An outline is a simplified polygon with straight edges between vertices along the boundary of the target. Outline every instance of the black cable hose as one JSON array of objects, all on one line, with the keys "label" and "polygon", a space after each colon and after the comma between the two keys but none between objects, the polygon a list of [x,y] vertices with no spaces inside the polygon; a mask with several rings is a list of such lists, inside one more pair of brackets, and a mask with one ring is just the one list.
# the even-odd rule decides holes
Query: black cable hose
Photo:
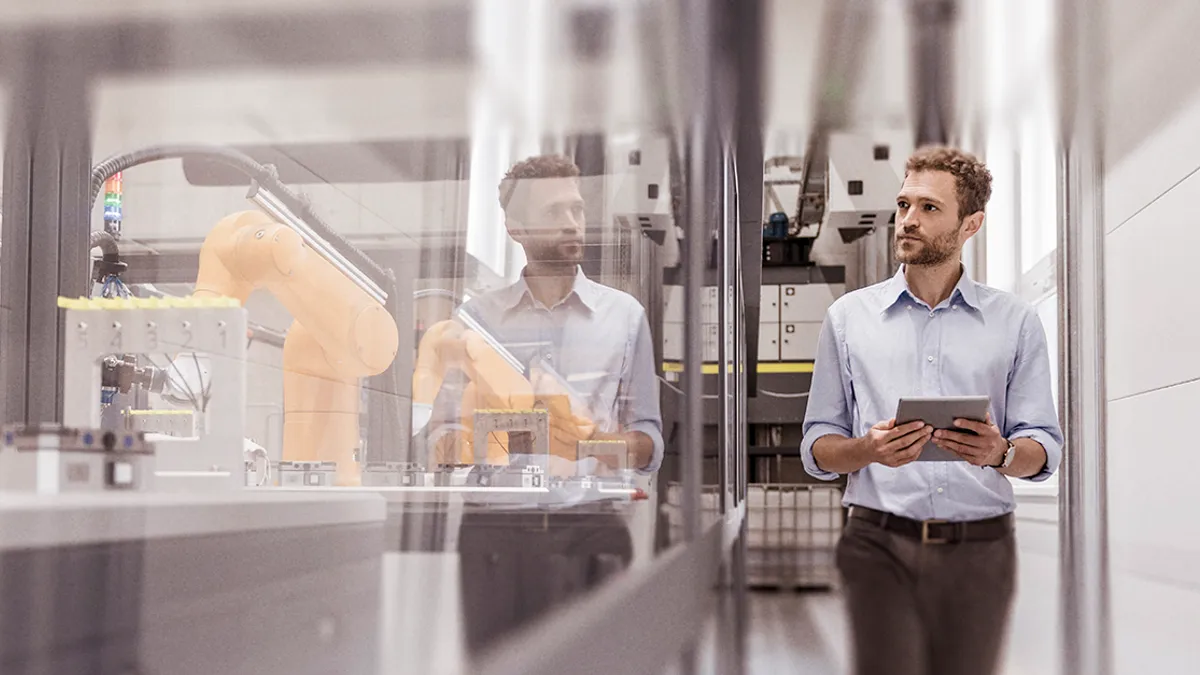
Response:
[{"label": "black cable hose", "polygon": [[89,249],[100,247],[104,260],[114,262],[119,260],[119,250],[118,245],[114,237],[106,231],[99,230],[91,232],[89,240]]},{"label": "black cable hose", "polygon": [[[111,277],[120,277],[128,266],[120,260],[120,252],[116,238],[111,234],[102,230],[97,230],[90,233],[88,249],[100,248],[102,252],[102,258],[93,262],[91,278],[94,283],[105,283]],[[88,292],[90,296],[90,286]]]},{"label": "black cable hose", "polygon": [[394,287],[389,274],[373,260],[335,231],[318,216],[309,205],[278,179],[273,171],[242,152],[221,146],[189,145],[167,145],[150,147],[113,156],[99,163],[92,169],[90,205],[94,205],[107,179],[115,174],[136,166],[166,159],[182,159],[192,157],[216,162],[237,169],[274,195],[290,211],[307,224],[322,238],[328,242],[351,263],[362,271],[390,296],[394,293]]}]

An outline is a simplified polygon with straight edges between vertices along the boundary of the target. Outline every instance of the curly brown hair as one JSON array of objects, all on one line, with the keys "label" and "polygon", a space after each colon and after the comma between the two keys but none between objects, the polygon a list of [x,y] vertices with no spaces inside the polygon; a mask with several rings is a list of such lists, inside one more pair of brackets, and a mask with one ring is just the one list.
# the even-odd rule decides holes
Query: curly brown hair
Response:
[{"label": "curly brown hair", "polygon": [[958,202],[958,216],[960,220],[965,216],[984,211],[991,194],[992,177],[985,164],[974,155],[956,148],[941,146],[929,146],[918,150],[907,160],[905,174],[923,171],[940,171],[949,173],[954,177]]},{"label": "curly brown hair", "polygon": [[578,178],[581,174],[579,167],[570,159],[561,155],[540,155],[527,158],[511,167],[499,184],[499,202],[506,215],[519,182],[526,179],[565,178]]}]

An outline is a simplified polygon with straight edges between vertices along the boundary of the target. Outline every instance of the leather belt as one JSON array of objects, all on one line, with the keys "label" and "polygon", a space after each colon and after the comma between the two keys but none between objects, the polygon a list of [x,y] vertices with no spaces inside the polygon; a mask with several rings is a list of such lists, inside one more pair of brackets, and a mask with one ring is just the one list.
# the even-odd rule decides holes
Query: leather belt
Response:
[{"label": "leather belt", "polygon": [[920,540],[921,544],[937,544],[979,541],[994,541],[1013,533],[1013,517],[1011,513],[996,517],[973,521],[916,520],[861,506],[851,505],[849,514],[850,518],[867,521],[889,531]]}]

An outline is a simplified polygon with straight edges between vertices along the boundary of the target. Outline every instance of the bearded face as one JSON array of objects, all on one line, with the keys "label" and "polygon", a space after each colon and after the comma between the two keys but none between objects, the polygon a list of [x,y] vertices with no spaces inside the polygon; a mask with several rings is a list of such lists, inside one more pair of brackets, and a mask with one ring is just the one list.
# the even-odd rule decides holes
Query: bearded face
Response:
[{"label": "bearded face", "polygon": [[528,261],[545,265],[573,267],[582,260],[585,222],[584,203],[579,191],[578,179],[573,178],[524,179],[516,189],[507,223],[510,235],[524,248]]},{"label": "bearded face", "polygon": [[897,261],[908,265],[923,266],[936,266],[951,260],[962,250],[959,238],[962,228],[962,220],[954,230],[930,236],[918,234],[915,230],[906,231],[897,227],[894,245],[894,254]]},{"label": "bearded face", "polygon": [[963,244],[977,229],[982,220],[982,214],[973,214],[967,217],[980,220],[969,228],[964,228],[967,218],[960,217],[955,181],[951,173],[940,171],[919,171],[907,175],[897,200],[894,252],[896,260],[907,265],[926,266],[937,266],[955,259],[960,255]]}]

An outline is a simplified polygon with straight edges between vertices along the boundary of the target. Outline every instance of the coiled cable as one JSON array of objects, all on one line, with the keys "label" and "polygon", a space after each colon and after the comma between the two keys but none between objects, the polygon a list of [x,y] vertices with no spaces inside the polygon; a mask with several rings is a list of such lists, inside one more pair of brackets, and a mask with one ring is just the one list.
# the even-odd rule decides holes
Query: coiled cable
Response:
[{"label": "coiled cable", "polygon": [[227,147],[199,145],[166,145],[150,147],[112,156],[93,167],[91,175],[91,191],[89,205],[94,205],[108,177],[133,167],[167,159],[197,158],[216,162],[238,170],[267,190],[355,266],[383,289],[392,288],[391,278],[377,263],[335,231],[318,216],[309,204],[279,180],[273,167],[259,163],[244,153]]}]

